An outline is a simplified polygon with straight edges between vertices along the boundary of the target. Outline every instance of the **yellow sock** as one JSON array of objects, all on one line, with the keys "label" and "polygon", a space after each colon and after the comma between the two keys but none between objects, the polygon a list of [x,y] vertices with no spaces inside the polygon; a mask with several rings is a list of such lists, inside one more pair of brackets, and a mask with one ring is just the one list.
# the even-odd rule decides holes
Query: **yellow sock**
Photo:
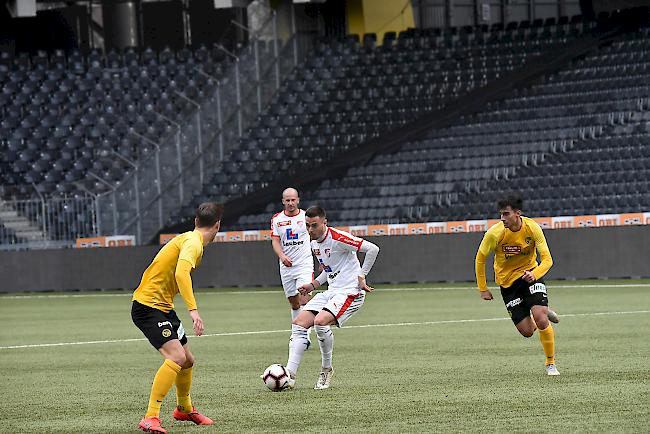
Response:
[{"label": "yellow sock", "polygon": [[166,358],[165,360],[155,375],[151,391],[148,409],[145,417],[159,417],[161,405],[164,398],[167,394],[174,383],[178,374],[181,370],[181,366]]},{"label": "yellow sock", "polygon": [[555,360],[554,357],[555,353],[554,344],[554,329],[550,323],[547,328],[542,330],[540,328],[539,333],[540,341],[542,345],[546,358],[546,365],[555,364]]},{"label": "yellow sock", "polygon": [[177,375],[175,383],[176,387],[177,403],[179,410],[185,413],[188,413],[192,411],[192,404],[190,394],[190,390],[192,382],[192,367],[183,369]]}]

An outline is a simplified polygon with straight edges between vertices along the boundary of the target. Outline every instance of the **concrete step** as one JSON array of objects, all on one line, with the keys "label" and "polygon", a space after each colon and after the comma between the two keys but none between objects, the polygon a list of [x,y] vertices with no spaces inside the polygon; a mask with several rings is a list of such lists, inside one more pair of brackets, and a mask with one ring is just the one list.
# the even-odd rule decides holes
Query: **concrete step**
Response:
[{"label": "concrete step", "polygon": [[15,231],[26,229],[30,230],[34,228],[31,223],[31,222],[23,219],[21,220],[16,220],[10,221],[4,220],[3,223],[5,227],[12,229]]},{"label": "concrete step", "polygon": [[12,219],[19,217],[17,212],[14,210],[0,210],[0,218],[1,220]]},{"label": "concrete step", "polygon": [[23,231],[19,232],[16,232],[15,235],[17,238],[21,238],[29,240],[39,241],[43,241],[47,239],[45,238],[44,234],[40,231]]}]

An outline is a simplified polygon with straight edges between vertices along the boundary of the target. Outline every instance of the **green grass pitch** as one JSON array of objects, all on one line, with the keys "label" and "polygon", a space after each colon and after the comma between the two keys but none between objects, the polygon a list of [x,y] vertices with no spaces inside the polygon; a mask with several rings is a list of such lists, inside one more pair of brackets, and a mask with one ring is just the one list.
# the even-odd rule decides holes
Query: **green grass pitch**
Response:
[{"label": "green grass pitch", "polygon": [[[335,376],[330,390],[313,391],[321,362],[317,345],[306,353],[298,374],[297,390],[278,393],[268,392],[258,377],[269,363],[286,363],[290,316],[286,300],[279,290],[198,290],[197,299],[209,336],[189,339],[196,358],[192,396],[196,407],[217,421],[212,428],[171,421],[175,396],[173,388],[162,406],[163,426],[173,433],[274,433],[553,432],[647,432],[650,421],[650,282],[644,281],[549,282],[549,299],[562,317],[555,330],[559,377],[546,377],[543,367],[544,358],[537,334],[529,339],[521,338],[510,321],[497,290],[493,302],[485,302],[467,285],[431,285],[421,288],[379,289],[367,297],[365,306],[341,330],[335,330],[334,358]],[[3,370],[0,433],[79,433],[84,432],[133,433],[146,408],[151,381],[162,360],[131,322],[129,294],[123,293],[0,295],[3,330],[0,336],[0,366]],[[188,330],[192,325],[179,296],[176,307]],[[34,346],[63,342],[59,346]]]}]

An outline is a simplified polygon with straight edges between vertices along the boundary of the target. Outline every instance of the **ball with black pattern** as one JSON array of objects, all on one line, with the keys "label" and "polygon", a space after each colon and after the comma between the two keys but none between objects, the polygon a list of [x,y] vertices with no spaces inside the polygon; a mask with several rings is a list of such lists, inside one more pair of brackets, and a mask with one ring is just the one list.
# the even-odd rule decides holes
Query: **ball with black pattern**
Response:
[{"label": "ball with black pattern", "polygon": [[286,368],[282,365],[278,364],[272,364],[266,369],[262,375],[262,379],[264,383],[270,390],[275,392],[284,390],[287,386],[290,378],[289,373]]}]

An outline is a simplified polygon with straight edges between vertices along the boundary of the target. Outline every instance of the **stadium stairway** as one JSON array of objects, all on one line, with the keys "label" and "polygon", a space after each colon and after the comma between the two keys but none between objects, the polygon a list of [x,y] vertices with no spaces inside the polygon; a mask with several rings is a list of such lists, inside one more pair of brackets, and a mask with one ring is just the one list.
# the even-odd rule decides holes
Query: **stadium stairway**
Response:
[{"label": "stadium stairway", "polygon": [[0,200],[0,227],[9,234],[11,234],[11,239],[18,238],[30,242],[43,242],[47,241],[47,238],[42,230],[31,222],[31,220],[26,217],[19,214],[18,211],[5,201]]}]

